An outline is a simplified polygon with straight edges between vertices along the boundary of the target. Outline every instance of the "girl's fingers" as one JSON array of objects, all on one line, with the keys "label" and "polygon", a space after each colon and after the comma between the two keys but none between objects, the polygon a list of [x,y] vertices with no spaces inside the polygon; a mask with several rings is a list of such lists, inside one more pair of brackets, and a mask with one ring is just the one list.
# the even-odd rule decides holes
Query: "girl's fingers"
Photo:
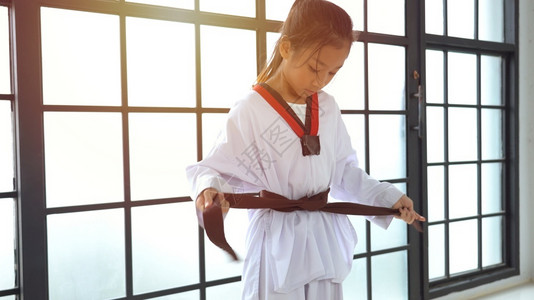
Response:
[{"label": "girl's fingers", "polygon": [[426,221],[426,218],[420,215],[416,212],[406,207],[403,207],[399,208],[399,215],[395,216],[396,218],[401,219],[406,222],[406,223],[411,224],[417,220],[422,222]]},{"label": "girl's fingers", "polygon": [[203,209],[208,207],[212,205],[214,196],[217,194],[210,189],[208,189],[203,192],[204,198],[204,207]]},{"label": "girl's fingers", "polygon": [[404,208],[405,216],[404,221],[409,224],[412,224],[415,218],[414,211],[410,211],[408,208]]},{"label": "girl's fingers", "polygon": [[203,211],[204,206],[203,202],[203,198],[201,201],[202,196],[198,196],[196,202],[195,200],[195,205],[198,210]]},{"label": "girl's fingers", "polygon": [[204,211],[205,208],[212,205],[213,201],[213,198],[218,194],[217,190],[210,188],[208,188],[200,193],[196,201],[196,206],[200,211]]},{"label": "girl's fingers", "polygon": [[227,213],[229,210],[230,206],[229,202],[225,200],[224,195],[225,194],[217,191],[218,190],[212,189],[206,189],[199,195],[196,201],[196,206],[198,210],[202,211],[206,208],[212,205],[213,205],[215,197],[219,200],[221,208],[223,213]]},{"label": "girl's fingers", "polygon": [[426,220],[426,218],[416,213],[416,220],[417,220],[421,222],[425,222]]},{"label": "girl's fingers", "polygon": [[197,198],[195,204],[197,209],[201,211],[204,211],[205,206],[205,202],[204,193],[201,193]]},{"label": "girl's fingers", "polygon": [[229,211],[230,207],[230,206],[229,202],[225,200],[224,193],[220,193],[220,191],[217,195],[217,196],[220,200],[222,211],[223,213],[227,213]]}]

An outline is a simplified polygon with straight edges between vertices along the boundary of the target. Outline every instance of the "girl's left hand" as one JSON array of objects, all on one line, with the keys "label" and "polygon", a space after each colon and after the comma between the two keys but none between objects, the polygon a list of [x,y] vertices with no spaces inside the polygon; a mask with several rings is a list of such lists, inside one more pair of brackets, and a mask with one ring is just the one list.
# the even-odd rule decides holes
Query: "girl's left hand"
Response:
[{"label": "girl's left hand", "polygon": [[405,195],[404,195],[393,205],[392,209],[398,209],[400,213],[400,215],[396,216],[395,217],[404,221],[409,224],[411,224],[415,221],[419,221],[423,222],[427,219],[417,213],[413,208],[413,202],[410,198]]}]

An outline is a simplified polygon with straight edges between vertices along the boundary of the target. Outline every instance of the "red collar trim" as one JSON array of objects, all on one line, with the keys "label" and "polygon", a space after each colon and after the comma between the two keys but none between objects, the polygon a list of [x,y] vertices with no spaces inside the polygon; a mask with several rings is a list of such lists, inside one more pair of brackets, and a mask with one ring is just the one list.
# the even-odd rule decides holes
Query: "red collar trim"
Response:
[{"label": "red collar trim", "polygon": [[[253,89],[261,95],[278,113],[288,124],[297,135],[301,138],[305,134],[313,136],[317,136],[319,125],[319,110],[318,97],[317,93],[314,93],[311,98],[312,98],[311,105],[311,119],[308,125],[310,128],[302,127],[300,122],[297,121],[294,116],[289,113],[291,109],[287,103],[282,99],[278,99],[272,95],[269,91],[259,84],[255,85]],[[308,108],[307,113],[306,120],[308,117]]]}]

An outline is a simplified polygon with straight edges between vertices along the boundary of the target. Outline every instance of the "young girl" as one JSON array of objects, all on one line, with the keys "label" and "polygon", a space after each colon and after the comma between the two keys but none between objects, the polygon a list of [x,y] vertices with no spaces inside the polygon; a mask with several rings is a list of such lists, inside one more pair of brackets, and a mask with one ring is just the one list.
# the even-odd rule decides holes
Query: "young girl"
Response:
[{"label": "young girl", "polygon": [[[425,220],[414,211],[412,201],[391,184],[377,181],[360,169],[339,109],[333,97],[322,91],[342,66],[349,53],[353,40],[352,21],[345,11],[332,3],[322,0],[296,0],[284,24],[271,61],[257,78],[257,85],[231,109],[224,129],[216,145],[205,159],[187,168],[187,174],[192,186],[192,198],[195,199],[200,224],[204,224],[202,212],[212,206],[215,198],[221,202],[225,213],[230,205],[223,193],[254,193],[266,191],[291,199],[307,200],[314,195],[326,195],[337,200],[398,209],[400,218],[408,223]],[[249,226],[247,236],[247,253],[244,263],[243,280],[244,284],[243,299],[267,299],[307,300],[342,299],[342,282],[350,271],[353,258],[353,250],[357,241],[356,235],[346,215],[307,209],[286,211],[266,209],[249,209]],[[369,217],[374,223],[387,229],[392,216]]]}]

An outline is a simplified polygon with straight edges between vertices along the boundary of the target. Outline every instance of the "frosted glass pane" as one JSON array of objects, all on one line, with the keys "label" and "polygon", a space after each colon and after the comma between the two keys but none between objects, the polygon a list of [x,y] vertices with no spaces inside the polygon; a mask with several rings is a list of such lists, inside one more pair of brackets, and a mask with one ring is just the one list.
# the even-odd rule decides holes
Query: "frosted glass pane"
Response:
[{"label": "frosted glass pane", "polygon": [[42,7],[41,12],[41,22],[43,89],[43,104],[84,105],[121,105],[121,92],[119,16]]},{"label": "frosted glass pane", "polygon": [[397,189],[405,194],[407,193],[406,187],[406,183],[394,183],[393,186],[395,186]]},{"label": "frosted glass pane", "polygon": [[497,109],[482,109],[481,114],[482,146],[481,144],[482,155],[482,159],[497,159],[504,158],[503,131],[503,110]]},{"label": "frosted glass pane", "polygon": [[[256,59],[256,33],[250,30],[234,29],[201,25],[201,32],[202,81],[202,105],[205,107],[231,107],[235,102],[239,100],[249,91],[257,76]],[[228,2],[216,0],[220,3],[226,5]]]},{"label": "frosted glass pane", "polygon": [[427,107],[426,112],[426,127],[427,132],[426,136],[427,152],[427,160],[429,163],[436,162],[444,162],[444,109],[440,107]]},{"label": "frosted glass pane", "polygon": [[133,271],[133,285],[134,293],[137,294],[183,286],[199,282],[199,267],[198,262],[199,258],[197,221],[193,202],[146,206],[132,208],[132,249]]},{"label": "frosted glass pane", "polygon": [[266,37],[266,50],[266,57],[267,61],[269,60],[274,53],[274,50],[277,42],[280,37],[280,35],[279,33],[267,32]]},{"label": "frosted glass pane", "polygon": [[449,269],[451,274],[472,270],[477,268],[478,262],[478,226],[477,220],[467,220],[469,221],[454,222],[449,225],[449,256],[450,254]]},{"label": "frosted glass pane", "polygon": [[10,54],[9,29],[9,21],[8,8],[4,6],[0,6],[0,94],[11,94],[11,77]]},{"label": "frosted glass pane", "polygon": [[425,0],[425,30],[427,34],[443,35],[444,24],[443,17],[444,10],[443,6],[444,0]]},{"label": "frosted glass pane", "polygon": [[133,200],[154,199],[184,196],[189,194],[189,187],[185,173],[185,168],[197,161],[196,132],[196,116],[192,114],[152,113],[131,113],[129,117],[130,147],[130,180],[131,196]]},{"label": "frosted glass pane", "polygon": [[234,282],[227,284],[214,286],[206,289],[206,295],[208,300],[233,299],[241,299],[242,289],[242,282]]},{"label": "frosted glass pane", "polygon": [[503,218],[499,216],[497,217],[486,218],[482,219],[482,266],[485,267],[497,264],[503,263],[503,254],[502,250],[503,246],[503,234],[502,236],[503,228]]},{"label": "frosted glass pane", "polygon": [[482,202],[482,213],[485,214],[494,213],[502,211],[503,184],[502,163],[484,163],[481,167],[481,180],[482,188],[481,186]]},{"label": "frosted glass pane", "polygon": [[126,0],[126,2],[140,3],[145,4],[163,6],[178,8],[187,9],[194,9],[194,0]]},{"label": "frosted glass pane", "polygon": [[184,292],[182,293],[165,296],[150,298],[148,299],[155,300],[193,300],[200,299],[200,294],[198,290],[194,290],[192,291]]},{"label": "frosted glass pane", "polygon": [[366,228],[367,220],[362,216],[358,216],[348,215],[349,220],[354,228],[357,234],[357,242],[356,246],[354,250],[354,254],[359,254],[363,253],[367,251],[367,246],[366,248],[367,243],[366,240],[367,232]]},{"label": "frosted glass pane", "polygon": [[10,198],[0,199],[0,290],[11,289],[15,287],[15,245],[16,241],[15,230],[15,215],[14,200]]},{"label": "frosted glass pane", "polygon": [[367,15],[368,19],[368,31],[373,32],[405,36],[405,1],[401,0],[373,0],[371,1],[367,1],[368,13]]},{"label": "frosted glass pane", "polygon": [[256,12],[255,1],[245,0],[219,1],[221,0],[200,0],[200,10],[203,11],[218,13],[223,14],[237,15],[251,17],[255,17]]},{"label": "frosted glass pane", "polygon": [[0,300],[16,300],[15,296],[14,295],[12,296],[8,296],[0,297]]},{"label": "frosted glass pane", "polygon": [[498,42],[504,42],[504,5],[503,0],[478,0],[479,8],[478,24],[479,34],[478,39],[483,40]]},{"label": "frosted glass pane", "polygon": [[428,226],[428,251],[429,259],[428,257],[429,266],[428,275],[430,280],[445,276],[445,243],[444,224]]},{"label": "frosted glass pane", "polygon": [[86,212],[51,215],[47,218],[48,224],[48,267],[50,299],[105,299],[125,297],[125,263],[124,214],[122,209],[114,209]]},{"label": "frosted glass pane", "polygon": [[368,300],[367,281],[367,264],[365,258],[353,260],[352,268],[348,276],[343,282],[343,293],[344,299],[357,300]]},{"label": "frosted glass pane", "polygon": [[406,147],[405,116],[401,115],[369,115],[370,145],[370,175],[378,179],[393,179],[406,177]]},{"label": "frosted glass pane", "polygon": [[333,79],[324,89],[328,93],[334,96],[341,110],[342,109],[347,109],[360,110],[364,109],[364,58],[363,43],[354,43],[350,53],[343,66],[337,73]]},{"label": "frosted glass pane", "polygon": [[272,20],[285,21],[292,5],[294,1],[280,0],[265,0],[266,10],[266,18]]},{"label": "frosted glass pane", "polygon": [[0,142],[1,140],[0,147],[0,192],[10,191],[14,190],[13,182],[14,174],[14,155],[13,151],[14,147],[13,124],[11,108],[11,104],[10,101],[4,101],[0,100]]},{"label": "frosted glass pane", "polygon": [[408,299],[408,280],[407,257],[406,251],[402,251],[374,256],[371,258],[372,272],[372,299],[396,299],[400,300],[404,299]]},{"label": "frosted glass pane", "polygon": [[47,207],[53,207],[124,201],[122,144],[122,124],[120,113],[66,112],[44,112],[44,127],[46,191]]},{"label": "frosted glass pane", "polygon": [[393,219],[390,225],[387,230],[377,226],[371,226],[371,250],[376,251],[394,247],[403,246],[407,244],[407,226],[405,222],[401,220],[397,219]]},{"label": "frosted glass pane", "polygon": [[431,103],[443,103],[444,91],[444,55],[442,51],[426,50],[426,92],[425,90],[426,97],[426,102]]},{"label": "frosted glass pane", "polygon": [[225,128],[228,115],[226,114],[202,114],[202,137],[203,157],[207,156],[213,148],[216,142],[219,138],[222,130]]},{"label": "frosted glass pane", "polygon": [[358,159],[359,167],[364,170],[366,169],[366,151],[365,128],[365,121],[363,115],[349,114],[343,114],[342,119],[346,127],[351,140],[352,148],[356,150],[356,154]]},{"label": "frosted glass pane", "polygon": [[370,109],[395,110],[403,110],[405,106],[405,47],[375,44],[368,44],[369,86],[369,105]]},{"label": "frosted glass pane", "polygon": [[477,186],[477,166],[474,164],[468,164],[464,165],[453,165],[449,166],[449,217],[451,219],[478,215],[477,214],[478,209],[477,201],[478,197]]},{"label": "frosted glass pane", "polygon": [[[224,221],[226,239],[241,260],[237,262],[233,261],[231,257],[225,252],[211,243],[206,235],[205,236],[206,245],[205,249],[206,255],[206,280],[213,280],[236,276],[241,276],[243,269],[243,260],[245,257],[246,251],[245,249],[246,233],[248,226],[248,217],[247,210],[239,209],[231,209]],[[230,297],[222,299],[239,299],[239,297],[235,298]]]},{"label": "frosted glass pane", "polygon": [[444,184],[445,184],[444,177],[444,167],[440,166],[431,166],[427,168],[427,178],[428,200],[428,220],[429,222],[441,220],[445,218],[444,210],[445,206],[444,197],[445,193]]},{"label": "frosted glass pane", "polygon": [[468,104],[473,105],[477,103],[477,64],[476,55],[451,52],[449,52],[448,57],[448,102],[451,104]]},{"label": "frosted glass pane", "polygon": [[481,105],[503,105],[502,86],[503,82],[502,73],[502,61],[501,57],[481,55],[481,71],[480,75],[481,85]]},{"label": "frosted glass pane", "polygon": [[159,106],[166,107],[170,106],[191,107],[196,106],[195,40],[194,25],[175,22],[126,17],[126,30],[128,74],[128,105],[133,106]]},{"label": "frosted glass pane", "polygon": [[477,130],[477,112],[475,108],[449,108],[448,119],[449,132],[448,133],[449,143],[448,148],[450,161],[462,161],[477,160],[477,139],[478,135]]},{"label": "frosted glass pane", "polygon": [[447,10],[448,22],[448,35],[450,36],[471,39],[475,38],[474,37],[475,18],[474,17],[475,14],[474,7],[475,9],[474,0],[448,0],[447,2],[448,6]]}]

